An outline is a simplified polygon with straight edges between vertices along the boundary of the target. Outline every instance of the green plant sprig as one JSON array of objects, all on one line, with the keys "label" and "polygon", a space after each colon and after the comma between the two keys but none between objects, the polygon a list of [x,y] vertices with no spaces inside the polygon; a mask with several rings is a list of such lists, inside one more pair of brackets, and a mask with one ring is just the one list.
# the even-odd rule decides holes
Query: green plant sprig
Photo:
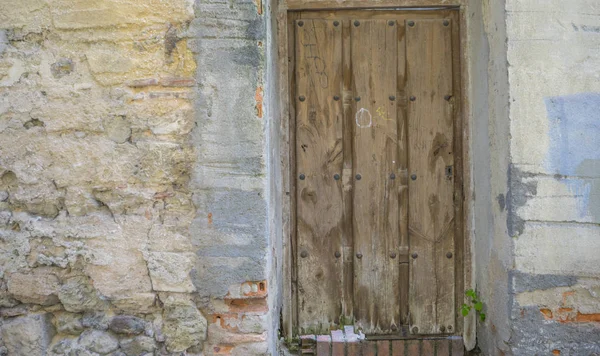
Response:
[{"label": "green plant sprig", "polygon": [[465,295],[471,300],[470,305],[466,304],[466,303],[462,305],[461,310],[463,317],[466,317],[473,308],[483,323],[486,319],[486,315],[483,311],[483,303],[480,299],[477,294],[473,289],[470,289],[465,292]]}]

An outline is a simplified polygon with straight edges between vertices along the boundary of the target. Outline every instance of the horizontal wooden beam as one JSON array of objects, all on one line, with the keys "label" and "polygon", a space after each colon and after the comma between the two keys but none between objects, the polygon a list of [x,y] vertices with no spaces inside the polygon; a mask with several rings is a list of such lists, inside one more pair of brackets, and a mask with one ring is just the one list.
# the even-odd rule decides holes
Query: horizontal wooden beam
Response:
[{"label": "horizontal wooden beam", "polygon": [[466,0],[280,0],[280,9],[297,10],[337,9],[355,9],[378,8],[435,8],[442,7],[449,8],[463,6]]}]

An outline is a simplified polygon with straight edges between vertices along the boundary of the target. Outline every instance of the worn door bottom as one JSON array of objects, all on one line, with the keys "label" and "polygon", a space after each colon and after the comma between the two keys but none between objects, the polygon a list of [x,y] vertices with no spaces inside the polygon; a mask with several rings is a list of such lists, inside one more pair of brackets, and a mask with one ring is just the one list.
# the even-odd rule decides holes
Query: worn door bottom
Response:
[{"label": "worn door bottom", "polygon": [[299,355],[328,356],[461,356],[465,355],[463,337],[456,336],[440,337],[442,336],[416,338],[412,337],[371,337],[355,334],[353,326],[347,326],[342,330],[333,330],[330,335],[306,335],[301,337],[300,342]]}]

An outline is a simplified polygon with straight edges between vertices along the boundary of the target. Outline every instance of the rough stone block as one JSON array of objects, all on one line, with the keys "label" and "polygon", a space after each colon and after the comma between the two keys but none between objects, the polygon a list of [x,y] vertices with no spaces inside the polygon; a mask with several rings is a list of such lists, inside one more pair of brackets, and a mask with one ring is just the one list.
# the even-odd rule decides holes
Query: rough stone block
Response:
[{"label": "rough stone block", "polygon": [[133,338],[128,338],[120,340],[120,346],[122,351],[127,355],[143,355],[148,353],[151,354],[157,349],[156,341],[152,338],[144,335],[140,335]]},{"label": "rough stone block", "polygon": [[81,334],[78,340],[79,346],[87,350],[98,353],[103,354],[107,354],[114,351],[118,349],[119,345],[118,339],[113,335],[107,332],[98,330],[87,330]]},{"label": "rough stone block", "polygon": [[164,252],[150,252],[148,258],[148,268],[152,282],[153,290],[157,291],[178,292],[192,292],[196,290],[190,278],[190,273],[195,263],[195,256],[192,254]]},{"label": "rough stone block", "polygon": [[55,323],[58,333],[61,333],[73,335],[80,335],[84,328],[82,321],[82,315],[78,314],[71,313],[65,312],[60,312],[55,314]]},{"label": "rough stone block", "polygon": [[57,271],[46,268],[37,268],[28,273],[14,273],[10,275],[7,285],[9,293],[16,299],[24,303],[28,303],[44,305],[52,305],[58,303],[59,278],[56,276]]},{"label": "rough stone block", "polygon": [[193,346],[201,344],[207,338],[207,321],[191,300],[179,297],[170,296],[164,301],[163,324],[162,332],[166,338],[166,344],[168,352],[181,352]]},{"label": "rough stone block", "polygon": [[8,29],[13,28],[23,28],[27,30],[39,32],[50,25],[51,19],[48,10],[48,0],[22,0],[17,2],[9,1],[4,1],[0,2],[0,28],[4,28]]},{"label": "rough stone block", "polygon": [[36,314],[28,316],[5,320],[0,329],[0,334],[5,345],[10,355],[42,355],[46,354],[49,345],[55,333],[55,329],[51,322],[51,316],[48,314]]},{"label": "rough stone block", "polygon": [[193,14],[193,2],[189,0],[177,1],[169,1],[151,0],[142,2],[134,0],[102,0],[98,1],[82,0],[59,0],[53,1],[52,14],[54,25],[60,29],[82,29],[104,27],[117,27],[125,25],[143,25],[150,23],[182,22],[190,19]]},{"label": "rough stone block", "polygon": [[158,306],[156,304],[156,295],[153,293],[136,293],[133,294],[115,297],[111,300],[111,304],[119,311],[126,313],[136,313],[149,314],[157,311]]},{"label": "rough stone block", "polygon": [[100,298],[91,281],[87,276],[76,276],[68,278],[58,291],[58,298],[65,308],[65,310],[72,312],[79,312],[95,310],[104,310],[107,306],[106,302],[101,299]]},{"label": "rough stone block", "polygon": [[132,316],[124,315],[120,315],[113,317],[109,325],[109,329],[113,332],[118,334],[137,335],[145,331],[146,325],[145,321],[143,319]]}]

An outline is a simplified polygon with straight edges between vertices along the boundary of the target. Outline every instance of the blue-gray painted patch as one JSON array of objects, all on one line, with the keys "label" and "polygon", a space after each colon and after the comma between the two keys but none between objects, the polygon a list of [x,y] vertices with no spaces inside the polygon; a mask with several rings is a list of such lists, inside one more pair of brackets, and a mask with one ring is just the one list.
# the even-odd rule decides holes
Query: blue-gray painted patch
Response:
[{"label": "blue-gray painted patch", "polygon": [[597,218],[596,214],[600,212],[595,207],[599,192],[597,183],[600,176],[600,153],[598,141],[600,134],[600,93],[583,93],[578,94],[545,98],[545,101],[550,128],[549,132],[550,144],[546,159],[547,168],[554,174],[577,178],[563,180],[574,195],[579,197],[579,215],[583,217],[591,215]]},{"label": "blue-gray painted patch", "polygon": [[546,98],[545,102],[550,123],[550,147],[547,158],[547,162],[553,173],[570,176],[576,175],[577,168],[585,160],[600,160],[600,149],[598,149],[598,137],[600,137],[600,93],[585,93],[579,94]]}]

